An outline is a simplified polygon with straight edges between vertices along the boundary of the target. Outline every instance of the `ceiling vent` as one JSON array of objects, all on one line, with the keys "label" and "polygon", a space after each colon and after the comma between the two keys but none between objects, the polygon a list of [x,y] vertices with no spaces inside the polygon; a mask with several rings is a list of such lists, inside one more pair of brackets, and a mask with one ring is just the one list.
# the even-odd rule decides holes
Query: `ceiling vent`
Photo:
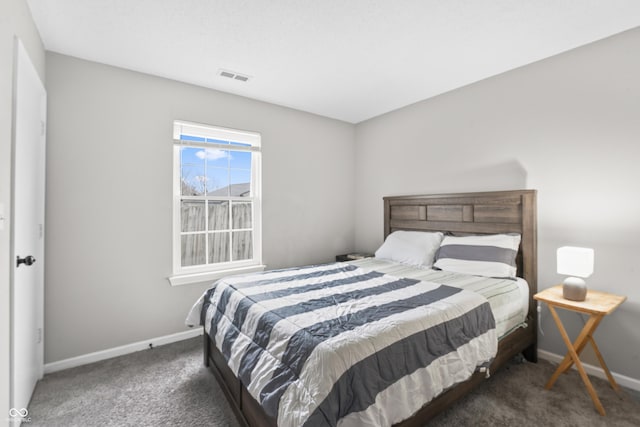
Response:
[{"label": "ceiling vent", "polygon": [[250,76],[249,76],[231,71],[227,70],[219,69],[218,74],[219,76],[239,81],[243,82],[247,82],[250,80]]}]

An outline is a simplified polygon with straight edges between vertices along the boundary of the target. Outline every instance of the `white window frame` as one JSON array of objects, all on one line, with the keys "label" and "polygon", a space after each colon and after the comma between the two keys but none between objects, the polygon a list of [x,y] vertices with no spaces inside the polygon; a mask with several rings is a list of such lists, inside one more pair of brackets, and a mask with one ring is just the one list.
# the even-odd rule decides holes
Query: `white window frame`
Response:
[{"label": "white window frame", "polygon": [[[262,271],[265,267],[262,263],[262,249],[261,216],[262,208],[261,185],[261,137],[258,133],[177,120],[174,121],[173,146],[173,275],[168,278],[172,286],[208,281],[234,274]],[[253,227],[252,235],[253,249],[253,259],[194,266],[181,266],[181,256],[181,164],[180,151],[181,147],[191,147],[214,148],[238,151],[250,151],[252,155],[251,182],[251,198],[253,205],[252,217]],[[181,140],[179,136],[184,134],[207,138],[250,144],[250,148],[203,142]],[[229,201],[248,201],[245,197],[229,197]],[[229,208],[231,212],[231,202]]]}]

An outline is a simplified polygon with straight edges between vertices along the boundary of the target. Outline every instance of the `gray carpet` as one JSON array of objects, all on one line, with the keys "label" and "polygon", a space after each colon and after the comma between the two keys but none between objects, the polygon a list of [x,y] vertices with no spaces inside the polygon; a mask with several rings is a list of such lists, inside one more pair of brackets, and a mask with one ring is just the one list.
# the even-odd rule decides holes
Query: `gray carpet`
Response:
[{"label": "gray carpet", "polygon": [[[29,408],[30,426],[238,426],[233,414],[214,378],[202,365],[201,338],[196,338],[48,375],[38,384]],[[544,390],[544,384],[553,372],[554,366],[545,360],[535,364],[512,362],[480,386],[477,390],[431,422],[429,426],[475,426],[479,425],[504,426],[640,426],[640,398],[626,391],[618,395],[603,380],[591,378],[607,412],[607,417],[601,417],[596,411],[577,373],[572,371],[561,377],[551,391]]]}]

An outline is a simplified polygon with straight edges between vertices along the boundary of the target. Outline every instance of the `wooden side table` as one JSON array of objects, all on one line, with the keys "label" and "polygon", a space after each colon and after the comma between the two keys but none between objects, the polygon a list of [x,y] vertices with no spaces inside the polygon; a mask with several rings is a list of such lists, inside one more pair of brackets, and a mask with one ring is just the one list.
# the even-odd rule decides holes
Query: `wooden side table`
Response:
[{"label": "wooden side table", "polygon": [[[589,379],[579,358],[580,354],[588,342],[592,345],[599,362],[605,373],[613,389],[619,391],[619,387],[607,367],[593,337],[594,332],[604,317],[612,312],[626,300],[626,296],[619,296],[604,292],[592,290],[588,291],[585,301],[574,301],[563,298],[562,285],[557,285],[537,293],[534,298],[547,304],[562,337],[568,349],[567,353],[555,372],[544,387],[550,390],[561,374],[567,371],[574,363],[599,413],[604,416],[605,411]],[[590,316],[574,343],[572,343],[555,309],[556,307],[587,314]]]}]

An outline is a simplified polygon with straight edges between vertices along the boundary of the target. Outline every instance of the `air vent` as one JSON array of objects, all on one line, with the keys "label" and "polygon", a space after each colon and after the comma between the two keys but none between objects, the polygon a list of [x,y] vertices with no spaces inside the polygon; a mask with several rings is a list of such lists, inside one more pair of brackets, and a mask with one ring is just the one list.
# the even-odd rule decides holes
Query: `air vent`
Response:
[{"label": "air vent", "polygon": [[250,76],[249,76],[231,71],[227,70],[223,70],[221,68],[218,72],[218,75],[222,77],[228,78],[244,82],[248,82],[250,80]]}]

